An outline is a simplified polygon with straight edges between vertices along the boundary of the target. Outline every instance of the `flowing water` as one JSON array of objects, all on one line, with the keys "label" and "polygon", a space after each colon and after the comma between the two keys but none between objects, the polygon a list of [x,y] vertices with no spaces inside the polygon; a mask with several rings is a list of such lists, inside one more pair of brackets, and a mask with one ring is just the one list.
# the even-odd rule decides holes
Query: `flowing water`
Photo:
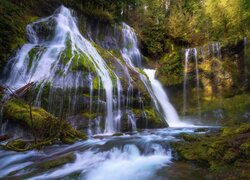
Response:
[{"label": "flowing water", "polygon": [[[44,90],[50,83],[48,102],[48,110],[58,116],[73,115],[81,109],[85,109],[90,115],[104,111],[105,117],[99,117],[87,119],[89,139],[85,141],[80,141],[72,145],[52,145],[40,151],[30,151],[21,153],[3,150],[0,146],[0,177],[4,178],[25,179],[89,179],[108,180],[113,179],[117,180],[134,179],[167,179],[173,177],[170,170],[176,158],[169,142],[180,141],[180,133],[194,133],[197,127],[181,122],[176,111],[170,102],[164,89],[160,83],[155,77],[155,70],[145,69],[145,73],[141,73],[142,63],[142,56],[139,50],[136,34],[133,29],[126,24],[122,24],[122,36],[123,42],[120,51],[123,61],[116,61],[121,70],[120,74],[114,71],[101,56],[95,46],[81,35],[77,27],[77,20],[72,15],[70,10],[62,6],[51,16],[37,21],[27,26],[28,43],[23,46],[10,61],[4,72],[5,78],[0,81],[14,89],[25,85],[29,82],[36,82],[36,92],[34,101],[37,106],[42,106],[42,99]],[[136,118],[133,109],[135,95],[140,105],[142,115],[146,118],[142,93],[134,91],[136,83],[131,73],[136,75],[152,99],[152,107],[163,117],[170,127],[165,129],[143,130],[137,132]],[[131,127],[131,132],[119,137],[109,135],[121,131],[122,118],[125,114]],[[188,50],[186,54],[186,69],[188,65],[189,53],[192,51],[196,58],[196,69],[198,67],[197,50]],[[41,33],[40,28],[41,24],[48,26],[45,32]],[[121,74],[127,81],[127,87],[120,78]],[[197,69],[197,89],[199,89],[199,73]],[[78,65],[85,66],[87,62],[87,68],[79,70]],[[104,119],[104,130],[100,125]],[[185,84],[189,78],[186,73]],[[68,104],[65,109],[65,100]],[[186,177],[184,173],[180,178]],[[79,96],[85,93],[85,97]]]},{"label": "flowing water", "polygon": [[193,49],[186,49],[185,52],[185,60],[184,73],[183,90],[183,113],[184,117],[187,110],[187,105],[188,99],[187,101],[188,95],[187,96],[188,88],[187,90],[188,86],[189,76],[188,78],[189,72],[189,64],[190,60],[194,60],[195,65],[196,83],[196,89],[197,95],[196,93],[197,101],[197,110],[199,117],[201,116],[200,109],[200,77],[199,68],[198,53],[196,48],[191,48]]},{"label": "flowing water", "polygon": [[[136,122],[133,111],[133,98],[140,97],[140,92],[134,95],[134,86],[139,82],[135,82],[130,73],[139,77],[139,81],[141,81],[150,95],[157,111],[160,113],[161,109],[159,108],[155,92],[152,89],[145,75],[141,73],[138,68],[142,68],[142,56],[139,49],[136,35],[133,29],[125,23],[122,24],[121,36],[123,44],[119,47],[123,62],[116,60],[122,70],[118,72],[112,69],[101,56],[95,46],[89,41],[82,36],[77,26],[77,20],[72,15],[71,11],[62,5],[52,16],[41,19],[28,25],[26,29],[28,39],[28,43],[23,46],[9,62],[5,69],[1,83],[14,89],[20,88],[30,82],[36,82],[34,105],[45,108],[56,116],[63,117],[77,114],[87,108],[88,114],[104,113],[105,117],[104,128],[101,133],[110,134],[121,131],[121,117],[126,114],[128,121],[132,126],[132,130],[136,130]],[[98,123],[93,123],[89,118],[89,135],[94,135],[93,129],[102,129],[94,126],[99,124],[100,118],[97,119]],[[43,95],[46,90],[48,91],[48,104],[43,105]],[[127,78],[127,86],[123,87],[120,78],[121,74]],[[164,111],[164,115],[167,119],[172,110]],[[83,98],[82,95],[88,93],[89,98]],[[98,88],[98,98],[96,98],[96,91]],[[47,28],[45,32],[40,26]],[[140,105],[144,103],[141,97]]]},{"label": "flowing water", "polygon": [[164,115],[164,119],[166,120],[168,125],[171,127],[187,127],[191,125],[187,124],[186,124],[180,121],[179,117],[175,109],[170,102],[166,93],[160,82],[156,79],[155,75],[156,71],[154,70],[148,69],[144,69],[144,70],[148,77],[151,83],[152,88],[156,98],[159,103]]},{"label": "flowing water", "polygon": [[170,142],[178,141],[180,133],[195,133],[195,128],[166,128],[168,129],[149,130],[145,130],[140,133],[134,134],[126,134],[120,137],[105,137],[102,139],[90,139],[86,141],[81,141],[71,145],[55,145],[48,147],[41,151],[31,151],[22,153],[0,150],[0,176],[3,178],[26,179],[82,179],[91,180],[95,179],[102,180],[108,180],[112,179],[117,180],[125,180],[129,179],[133,180],[144,179],[154,179],[185,178],[186,174],[181,174],[175,175],[171,174],[171,167],[175,165],[176,157],[171,149]]}]

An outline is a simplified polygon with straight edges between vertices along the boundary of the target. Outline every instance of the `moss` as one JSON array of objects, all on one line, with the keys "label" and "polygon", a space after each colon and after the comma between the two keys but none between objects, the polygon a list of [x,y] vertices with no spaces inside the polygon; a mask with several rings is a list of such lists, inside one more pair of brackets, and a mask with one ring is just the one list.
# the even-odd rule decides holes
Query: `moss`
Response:
[{"label": "moss", "polygon": [[34,149],[41,149],[45,147],[43,146],[51,145],[52,143],[52,141],[50,140],[42,140],[35,142],[29,141],[31,142],[20,140],[14,140],[9,142],[3,147],[10,150],[19,151],[17,152],[22,152]]},{"label": "moss", "polygon": [[245,154],[246,156],[246,158],[250,159],[250,139],[245,142],[246,143],[241,144],[240,149],[241,153]]},{"label": "moss", "polygon": [[55,168],[63,165],[67,163],[71,163],[75,160],[75,156],[72,154],[66,154],[68,155],[64,155],[60,157],[58,157],[55,159],[54,159],[40,163],[38,164],[38,168],[44,170],[49,170],[53,168]]},{"label": "moss", "polygon": [[17,149],[21,150],[22,149],[26,149],[27,143],[23,142],[25,141],[19,140],[15,140],[10,142],[6,145],[7,148],[12,149]]},{"label": "moss", "polygon": [[181,136],[183,140],[190,142],[198,141],[201,139],[199,137],[184,133],[183,133],[179,136]]},{"label": "moss", "polygon": [[150,107],[148,108],[143,109],[145,110],[139,109],[133,109],[133,111],[137,119],[137,121],[136,123],[138,128],[160,128],[166,126],[166,125],[162,120],[159,115],[154,109],[155,108]]},{"label": "moss", "polygon": [[[96,90],[102,87],[102,85],[100,80],[98,76],[95,76],[93,80],[93,89],[94,89]],[[100,85],[99,85],[99,82],[100,82]],[[99,86],[100,86],[100,87]]]},{"label": "moss", "polygon": [[122,59],[122,56],[119,50],[117,49],[113,49],[109,51],[111,54],[119,59]]},{"label": "moss", "polygon": [[[32,116],[33,120],[31,122],[30,115],[29,107],[28,105],[16,100],[11,100],[4,106],[4,110],[3,115],[5,117],[3,118],[20,125],[28,131],[35,137],[39,139],[39,143],[36,142],[30,145],[27,149],[39,148],[52,143],[54,139],[58,139],[64,142],[69,142],[68,139],[70,139],[70,142],[76,141],[78,139],[86,139],[86,136],[76,130],[68,123],[62,119],[60,120],[44,110],[44,109],[32,107]],[[8,148],[15,147],[14,145],[8,145]],[[17,150],[19,147],[17,144]]]},{"label": "moss", "polygon": [[83,117],[85,117],[83,118],[87,120],[90,119],[94,119],[98,117],[99,116],[101,115],[97,113],[95,113],[86,112],[80,115]]},{"label": "moss", "polygon": [[[29,60],[28,69],[30,69],[32,67],[33,63],[33,61],[38,61],[42,54],[43,51],[44,53],[45,49],[44,47],[36,46],[36,47],[30,50],[28,54],[29,56]],[[42,53],[39,53],[40,52]]]},{"label": "moss", "polygon": [[74,144],[77,140],[77,138],[71,137],[64,137],[66,138],[62,138],[61,141],[66,144]]},{"label": "moss", "polygon": [[64,71],[61,69],[57,69],[56,74],[61,77],[64,76]]},{"label": "moss", "polygon": [[246,124],[236,127],[230,127],[226,128],[218,134],[202,135],[189,135],[188,138],[182,138],[186,141],[182,142],[176,142],[172,145],[179,155],[181,159],[188,160],[205,163],[209,166],[211,170],[218,170],[229,166],[232,168],[235,166],[240,167],[244,169],[249,159],[249,142],[250,124]]}]

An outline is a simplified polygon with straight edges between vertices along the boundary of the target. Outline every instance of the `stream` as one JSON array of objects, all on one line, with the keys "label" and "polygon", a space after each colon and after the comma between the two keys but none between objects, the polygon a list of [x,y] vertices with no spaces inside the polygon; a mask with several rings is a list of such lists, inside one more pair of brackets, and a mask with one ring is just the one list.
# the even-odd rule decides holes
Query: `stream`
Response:
[{"label": "stream", "polygon": [[[171,147],[170,143],[181,140],[180,133],[197,133],[195,128],[170,128],[150,130],[145,130],[132,134],[125,134],[119,137],[111,136],[96,136],[86,141],[80,141],[72,145],[52,145],[40,151],[31,151],[21,153],[3,150],[0,150],[0,176],[4,178],[31,179],[79,179],[100,180],[147,179],[163,179],[184,178],[188,175],[194,173],[198,179],[206,172],[200,168],[194,167],[190,167],[186,164],[181,164],[181,172],[172,169],[180,167],[180,162],[176,161],[177,157]],[[184,168],[188,168],[187,172]],[[211,127],[212,129],[217,127]]]}]

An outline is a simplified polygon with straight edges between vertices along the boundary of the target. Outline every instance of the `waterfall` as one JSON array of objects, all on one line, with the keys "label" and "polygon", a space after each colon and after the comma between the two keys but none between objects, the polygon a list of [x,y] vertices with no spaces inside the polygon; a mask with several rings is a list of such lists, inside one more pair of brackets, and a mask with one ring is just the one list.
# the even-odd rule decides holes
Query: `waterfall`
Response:
[{"label": "waterfall", "polygon": [[213,42],[207,45],[204,45],[204,46],[200,48],[196,48],[196,49],[200,49],[201,55],[204,61],[207,58],[216,58],[220,59],[222,58],[221,47],[221,43],[219,42]]},{"label": "waterfall", "polygon": [[190,59],[189,59],[190,57],[194,58],[195,64],[196,83],[196,89],[197,103],[197,107],[199,118],[200,116],[200,77],[199,68],[198,55],[196,47],[191,49],[186,49],[185,52],[185,59],[184,74],[183,91],[183,115],[185,115],[187,111],[187,94],[188,76],[188,64]]},{"label": "waterfall", "polygon": [[186,49],[185,52],[185,61],[184,72],[184,76],[183,91],[183,114],[184,116],[187,110],[187,91],[188,75],[188,61],[189,53],[190,49]]},{"label": "waterfall", "polygon": [[[106,101],[106,114],[105,133],[111,133],[116,131],[113,119],[113,84],[111,78],[112,72],[92,44],[81,35],[78,29],[75,18],[72,15],[69,9],[62,6],[55,13],[55,14],[47,18],[42,19],[27,26],[27,31],[29,43],[23,46],[19,51],[10,64],[11,68],[8,77],[4,82],[7,85],[14,88],[20,87],[29,82],[39,82],[44,81],[52,83],[52,88],[61,88],[65,90],[69,88],[79,88],[81,84],[78,84],[76,81],[78,74],[69,69],[75,64],[81,63],[79,58],[85,58],[84,61],[87,59],[100,78],[104,89],[105,89]],[[40,23],[43,23],[55,29],[54,37],[50,37],[51,35],[44,37],[39,36],[39,31],[38,33]],[[63,74],[63,76],[58,76],[59,69]],[[35,57],[29,57],[35,52]],[[61,61],[66,61],[64,66]],[[69,54],[70,58],[66,59]],[[53,102],[53,99],[49,100]]]},{"label": "waterfall", "polygon": [[[117,41],[123,40],[118,46],[122,59],[115,58],[110,52],[106,51],[110,56],[114,57],[113,62],[108,59],[102,57],[100,49],[97,44],[86,39],[80,32],[77,26],[77,19],[72,16],[72,12],[62,5],[54,14],[46,18],[41,19],[28,25],[26,29],[27,37],[28,42],[16,52],[12,59],[10,59],[4,71],[0,82],[14,89],[20,88],[30,82],[34,82],[36,86],[34,88],[34,105],[44,108],[58,117],[66,118],[70,116],[81,114],[88,123],[88,131],[90,136],[96,133],[101,133],[110,134],[121,131],[121,119],[126,115],[128,122],[134,132],[137,129],[136,124],[137,117],[133,111],[135,97],[139,101],[142,116],[146,118],[144,110],[144,103],[140,90],[136,86],[138,82],[145,87],[146,91],[151,97],[156,110],[160,114],[162,108],[159,104],[156,93],[152,88],[145,74],[140,71],[142,64],[142,57],[138,45],[138,41],[134,30],[124,22],[122,25],[121,34],[115,33]],[[172,119],[168,113],[173,114],[171,109],[165,112],[166,119]],[[120,67],[118,72],[116,66]],[[126,82],[119,78],[123,78]],[[135,92],[133,88],[137,88]]]},{"label": "waterfall", "polygon": [[155,70],[148,69],[144,69],[144,71],[147,75],[151,84],[152,88],[156,98],[159,103],[164,115],[164,118],[170,127],[178,127],[185,126],[188,125],[181,122],[175,109],[169,101],[168,97],[161,84],[155,77]]},{"label": "waterfall", "polygon": [[129,61],[128,61],[131,66],[134,66],[141,67],[141,54],[138,48],[138,41],[135,33],[133,29],[125,23],[122,24],[123,30],[122,28],[123,38],[123,45],[122,54],[124,59],[127,60],[129,59]]}]

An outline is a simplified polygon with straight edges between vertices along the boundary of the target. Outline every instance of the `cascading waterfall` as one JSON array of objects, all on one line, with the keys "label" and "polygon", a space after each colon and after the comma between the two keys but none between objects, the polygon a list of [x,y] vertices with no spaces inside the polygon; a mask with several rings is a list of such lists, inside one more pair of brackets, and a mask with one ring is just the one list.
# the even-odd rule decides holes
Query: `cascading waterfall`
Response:
[{"label": "cascading waterfall", "polygon": [[[140,51],[138,47],[137,38],[135,34],[134,30],[125,23],[123,23],[123,31],[122,29],[123,34],[123,38],[124,42],[123,47],[121,51],[122,56],[124,60],[128,67],[139,74],[140,78],[150,95],[158,112],[160,112],[156,98],[154,93],[151,88],[149,83],[148,82],[146,77],[138,71],[133,62],[136,62],[137,65],[141,65],[141,56],[142,58]],[[130,92],[133,92],[133,87],[131,83],[128,90],[128,94]],[[131,112],[132,111],[128,112],[131,113]]]},{"label": "cascading waterfall", "polygon": [[147,75],[152,86],[153,91],[163,111],[165,119],[170,127],[178,126],[178,125],[180,122],[178,115],[176,111],[169,101],[168,97],[159,81],[155,79],[155,70],[145,69],[144,70],[144,71]]},{"label": "cascading waterfall", "polygon": [[195,49],[200,50],[201,55],[204,61],[207,58],[216,58],[221,59],[222,57],[221,49],[221,45],[220,42],[213,42],[209,44],[197,49],[197,48]]},{"label": "cascading waterfall", "polygon": [[212,44],[213,48],[213,56],[219,58],[221,58],[221,46],[219,42],[216,42]]},{"label": "cascading waterfall", "polygon": [[183,115],[185,115],[187,110],[187,91],[188,75],[188,63],[189,53],[190,49],[186,49],[185,52],[185,59],[184,74],[183,89]]},{"label": "cascading waterfall", "polygon": [[[5,81],[4,79],[4,84],[14,88],[20,87],[30,82],[39,82],[43,81],[50,82],[54,88],[61,88],[65,90],[71,88],[77,89],[83,84],[78,84],[76,79],[78,73],[72,72],[68,69],[75,63],[79,63],[79,59],[83,56],[89,60],[100,78],[106,95],[106,114],[105,133],[111,133],[116,131],[113,119],[113,84],[111,78],[112,70],[108,68],[105,62],[92,45],[80,33],[76,24],[75,18],[73,18],[69,10],[63,6],[55,14],[47,18],[42,19],[27,26],[27,30],[29,43],[23,46],[14,58],[10,64],[11,66],[11,70]],[[44,39],[38,36],[37,32],[38,26],[41,22],[46,24],[55,26],[55,38],[47,37]],[[68,52],[71,56],[65,66],[60,62],[60,58],[67,55]],[[30,58],[29,53],[37,50],[38,49],[39,53],[36,53],[36,56],[34,60]],[[57,74],[59,70],[64,73],[62,77]],[[42,90],[43,85],[39,86]],[[82,77],[78,80],[81,81]],[[53,87],[51,91],[53,91]]]},{"label": "cascading waterfall", "polygon": [[200,85],[199,68],[198,55],[196,47],[191,49],[186,49],[185,52],[185,59],[184,74],[183,91],[183,115],[185,115],[187,110],[187,95],[188,77],[188,64],[191,56],[192,57],[193,57],[195,61],[195,65],[196,79],[196,89],[197,95],[196,93],[197,99],[197,107],[199,118],[200,116]]},{"label": "cascading waterfall", "polygon": [[198,55],[198,51],[204,61],[207,58],[214,58],[221,59],[222,57],[221,48],[221,44],[218,42],[214,42],[200,48],[193,48],[185,49],[184,77],[183,86],[183,115],[185,116],[188,107],[188,85],[189,63],[191,59],[194,60],[195,64],[196,84],[196,88],[197,106],[197,110],[199,117],[201,116],[200,103],[200,77]]},{"label": "cascading waterfall", "polygon": [[138,67],[141,67],[141,54],[138,48],[138,43],[136,35],[132,28],[130,27],[125,23],[122,24],[123,30],[122,28],[123,38],[123,45],[122,54],[124,59],[128,59],[131,61],[128,61],[132,67],[134,65]]},{"label": "cascading waterfall", "polygon": [[197,49],[195,48],[193,49],[194,53],[195,60],[196,76],[196,83],[197,99],[197,104],[199,118],[201,116],[200,105],[200,82],[199,71],[199,67],[198,58]]},{"label": "cascading waterfall", "polygon": [[[133,110],[133,98],[137,98],[144,117],[146,117],[143,103],[140,93],[134,94],[134,84],[136,84],[130,74],[131,72],[136,75],[145,87],[151,97],[157,111],[160,113],[163,108],[159,106],[159,101],[156,97],[155,91],[152,89],[145,75],[139,72],[138,68],[142,67],[142,56],[138,47],[138,42],[134,30],[125,23],[122,24],[122,36],[123,42],[120,48],[120,52],[125,65],[117,60],[127,81],[127,86],[125,92],[120,80],[120,76],[108,65],[98,52],[98,49],[90,42],[82,36],[78,29],[76,20],[68,8],[61,6],[53,15],[39,20],[28,25],[26,29],[27,33],[28,43],[23,46],[9,62],[5,69],[3,78],[0,82],[14,89],[21,87],[30,82],[36,82],[34,104],[39,107],[46,107],[48,111],[59,117],[66,117],[86,110],[89,115],[88,122],[89,135],[104,133],[109,134],[121,131],[121,119],[124,112],[121,108],[125,105],[128,122],[131,126],[132,130],[136,132],[136,119]],[[92,120],[92,114],[104,113],[105,110],[105,120],[99,116]],[[47,104],[43,105],[44,91],[48,91]],[[166,119],[170,119],[168,114],[171,111],[164,111]],[[103,132],[100,126],[103,119],[105,121]],[[82,94],[89,94],[83,97]],[[46,27],[46,32],[42,29]]]}]

